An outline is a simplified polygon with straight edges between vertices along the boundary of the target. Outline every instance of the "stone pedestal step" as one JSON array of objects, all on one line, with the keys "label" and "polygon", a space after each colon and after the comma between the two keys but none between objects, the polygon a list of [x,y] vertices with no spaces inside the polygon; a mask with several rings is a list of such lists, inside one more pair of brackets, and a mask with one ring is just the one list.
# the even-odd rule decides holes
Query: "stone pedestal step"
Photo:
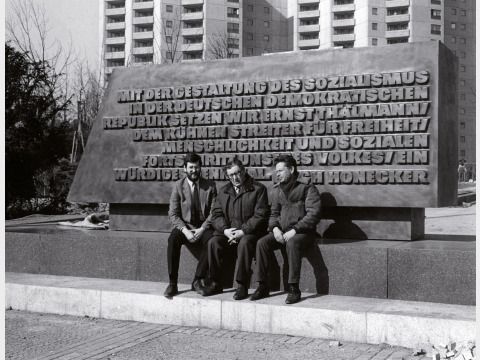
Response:
[{"label": "stone pedestal step", "polygon": [[285,293],[275,292],[268,298],[254,302],[249,300],[237,301],[232,300],[233,289],[228,289],[222,294],[210,297],[203,297],[190,290],[190,285],[179,285],[180,294],[169,300],[162,295],[167,283],[16,273],[6,273],[6,307],[18,310],[156,323],[275,334],[280,334],[376,344],[382,343],[413,348],[420,343],[435,344],[475,340],[475,307],[471,306],[355,297],[303,293],[301,302],[294,305],[285,305]]}]

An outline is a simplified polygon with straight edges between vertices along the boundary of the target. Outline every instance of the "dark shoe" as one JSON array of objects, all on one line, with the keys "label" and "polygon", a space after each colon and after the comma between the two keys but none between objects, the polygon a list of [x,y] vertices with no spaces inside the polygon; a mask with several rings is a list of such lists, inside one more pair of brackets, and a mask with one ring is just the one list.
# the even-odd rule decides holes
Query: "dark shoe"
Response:
[{"label": "dark shoe", "polygon": [[239,285],[234,294],[233,297],[234,300],[242,300],[248,298],[248,289],[243,285]]},{"label": "dark shoe", "polygon": [[204,295],[205,289],[203,285],[202,286],[202,281],[199,279],[197,279],[193,281],[191,289],[199,294],[203,296],[206,296]]},{"label": "dark shoe", "polygon": [[265,298],[269,296],[269,291],[267,287],[263,284],[259,284],[259,285],[253,294],[251,295],[250,300],[254,301],[259,300]]},{"label": "dark shoe", "polygon": [[298,285],[290,285],[287,297],[285,301],[286,304],[293,304],[299,302],[301,298],[301,293],[298,287]]},{"label": "dark shoe", "polygon": [[178,288],[177,284],[170,283],[166,289],[164,293],[164,296],[168,297],[172,297],[178,294]]},{"label": "dark shoe", "polygon": [[221,285],[217,283],[213,282],[208,287],[204,289],[204,293],[201,295],[206,296],[210,296],[222,293],[223,291],[223,289]]}]

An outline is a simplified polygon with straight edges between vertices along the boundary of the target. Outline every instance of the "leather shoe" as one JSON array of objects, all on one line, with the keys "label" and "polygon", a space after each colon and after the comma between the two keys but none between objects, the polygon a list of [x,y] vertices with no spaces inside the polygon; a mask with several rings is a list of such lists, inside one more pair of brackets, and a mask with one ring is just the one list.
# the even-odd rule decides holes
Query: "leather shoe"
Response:
[{"label": "leather shoe", "polygon": [[223,289],[221,285],[217,283],[213,282],[209,286],[204,289],[203,296],[210,296],[222,293],[223,291]]},{"label": "leather shoe", "polygon": [[298,285],[290,285],[287,297],[285,301],[286,304],[293,304],[299,302],[301,298],[301,293],[298,287]]},{"label": "leather shoe", "polygon": [[172,297],[178,294],[178,288],[177,284],[171,283],[167,286],[167,287],[164,293],[164,296],[167,297]]},{"label": "leather shoe", "polygon": [[248,296],[248,292],[247,288],[243,285],[239,285],[234,294],[233,297],[234,300],[242,300],[247,298]]},{"label": "leather shoe", "polygon": [[204,296],[205,289],[202,284],[202,281],[199,279],[197,279],[192,282],[192,288],[191,286],[192,291],[194,291],[203,296]]},{"label": "leather shoe", "polygon": [[251,295],[250,300],[254,301],[259,300],[265,298],[269,296],[269,291],[267,287],[263,284],[259,284],[259,285],[253,294]]}]

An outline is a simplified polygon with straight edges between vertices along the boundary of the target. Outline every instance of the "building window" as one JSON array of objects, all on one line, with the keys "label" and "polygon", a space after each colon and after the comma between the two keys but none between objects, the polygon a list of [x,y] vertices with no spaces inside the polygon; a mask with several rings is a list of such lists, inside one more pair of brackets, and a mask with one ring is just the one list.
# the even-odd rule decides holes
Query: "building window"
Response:
[{"label": "building window", "polygon": [[166,53],[166,58],[170,60],[172,59],[172,52],[168,51]]},{"label": "building window", "polygon": [[270,14],[270,8],[268,7],[264,7],[264,14]]},{"label": "building window", "polygon": [[461,157],[465,157],[466,155],[466,154],[465,150],[460,150],[460,155]]},{"label": "building window", "polygon": [[466,53],[463,51],[461,51],[460,54],[460,58],[465,58],[466,57]]},{"label": "building window", "polygon": [[466,97],[465,93],[461,93],[460,96],[460,100],[465,100],[466,98]]},{"label": "building window", "polygon": [[249,26],[253,26],[253,19],[249,18],[248,20],[247,18],[247,23]]},{"label": "building window", "polygon": [[237,8],[227,7],[227,17],[234,18],[238,18],[239,16],[239,8]]},{"label": "building window", "polygon": [[465,137],[466,136],[460,136],[460,142],[465,143],[465,139],[466,141]]},{"label": "building window", "polygon": [[247,39],[249,40],[253,40],[253,33],[249,32],[248,34],[247,32]]},{"label": "building window", "polygon": [[254,10],[254,6],[250,4],[247,6],[248,11],[253,12]]},{"label": "building window", "polygon": [[441,10],[432,9],[431,12],[431,18],[434,19],[441,19]]},{"label": "building window", "polygon": [[239,47],[239,39],[237,38],[227,38],[228,49],[229,48],[238,49]]},{"label": "building window", "polygon": [[253,55],[253,48],[248,48],[247,51],[248,56],[249,55]]},{"label": "building window", "polygon": [[451,22],[451,29],[456,29],[456,23],[455,22]]},{"label": "building window", "polygon": [[166,12],[170,12],[169,13],[173,12],[173,5],[166,5]]},{"label": "building window", "polygon": [[372,46],[377,46],[378,42],[378,39],[376,38],[372,38]]},{"label": "building window", "polygon": [[466,113],[465,108],[460,108],[460,114],[464,115]]},{"label": "building window", "polygon": [[465,80],[460,80],[460,86],[464,87],[465,85]]},{"label": "building window", "polygon": [[460,38],[460,42],[461,44],[465,44],[466,43],[466,39],[464,38]]},{"label": "building window", "polygon": [[374,7],[372,7],[372,15],[377,15],[378,13],[378,8]]},{"label": "building window", "polygon": [[457,9],[456,8],[452,8],[451,11],[452,15],[457,15]]},{"label": "building window", "polygon": [[456,37],[452,36],[454,37],[451,37],[451,41],[452,43],[456,43]]},{"label": "building window", "polygon": [[171,44],[172,42],[172,36],[168,36],[164,37],[166,38],[166,43]]},{"label": "building window", "polygon": [[263,38],[264,41],[269,41],[270,40],[269,35],[264,35]]},{"label": "building window", "polygon": [[377,30],[378,26],[378,24],[376,23],[372,23],[372,30]]},{"label": "building window", "polygon": [[239,33],[239,24],[237,23],[232,23],[228,22],[227,25],[227,32],[230,33]]},{"label": "building window", "polygon": [[465,65],[460,65],[460,72],[465,72]]},{"label": "building window", "polygon": [[460,128],[463,129],[467,128],[466,127],[465,122],[461,122],[460,124]]},{"label": "building window", "polygon": [[462,31],[465,31],[466,29],[466,24],[461,24],[460,27]]},{"label": "building window", "polygon": [[167,20],[166,23],[166,28],[172,28],[173,26],[173,21],[169,20]]},{"label": "building window", "polygon": [[431,4],[437,5],[441,5],[441,0],[431,0]]},{"label": "building window", "polygon": [[441,25],[435,24],[431,24],[431,34],[436,34],[440,35],[441,33]]},{"label": "building window", "polygon": [[264,21],[264,26],[265,28],[269,28],[270,26],[270,22],[268,21]]},{"label": "building window", "polygon": [[460,13],[461,16],[466,16],[466,10],[461,10]]}]

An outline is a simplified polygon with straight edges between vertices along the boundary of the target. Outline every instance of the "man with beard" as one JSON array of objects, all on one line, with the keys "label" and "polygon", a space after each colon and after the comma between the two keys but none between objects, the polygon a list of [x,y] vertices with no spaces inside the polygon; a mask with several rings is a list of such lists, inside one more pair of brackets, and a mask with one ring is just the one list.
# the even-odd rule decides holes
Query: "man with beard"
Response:
[{"label": "man with beard", "polygon": [[314,244],[316,236],[316,227],[320,219],[320,195],[315,185],[307,185],[298,181],[297,163],[291,155],[280,155],[274,160],[275,172],[278,182],[273,188],[270,194],[271,206],[271,212],[268,229],[269,233],[258,241],[256,251],[256,272],[259,285],[255,292],[251,295],[251,300],[258,300],[269,296],[269,290],[267,284],[267,272],[270,259],[275,249],[286,249],[289,268],[288,281],[288,293],[285,303],[292,304],[300,301],[301,297],[299,286],[302,252]]},{"label": "man with beard", "polygon": [[266,233],[269,211],[266,187],[249,176],[240,160],[235,158],[226,165],[225,170],[229,182],[220,189],[212,210],[212,223],[215,230],[213,238],[208,242],[209,275],[212,282],[205,292],[207,296],[220,293],[224,290],[221,284],[222,268],[225,252],[230,245],[236,247],[237,257],[235,269],[235,280],[238,285],[233,297],[236,301],[248,298],[248,288],[250,283],[251,267],[257,240]]},{"label": "man with beard", "polygon": [[208,256],[206,250],[206,246],[213,233],[211,222],[211,207],[216,196],[216,187],[213,181],[205,179],[201,176],[201,157],[194,153],[187,153],[184,158],[184,169],[186,176],[175,183],[170,199],[168,216],[174,228],[169,236],[167,254],[169,277],[169,284],[165,291],[164,296],[171,297],[178,294],[178,289],[177,285],[180,254],[182,244],[196,249],[201,253],[192,285],[193,290],[203,295],[204,289],[202,282],[208,271]]}]

